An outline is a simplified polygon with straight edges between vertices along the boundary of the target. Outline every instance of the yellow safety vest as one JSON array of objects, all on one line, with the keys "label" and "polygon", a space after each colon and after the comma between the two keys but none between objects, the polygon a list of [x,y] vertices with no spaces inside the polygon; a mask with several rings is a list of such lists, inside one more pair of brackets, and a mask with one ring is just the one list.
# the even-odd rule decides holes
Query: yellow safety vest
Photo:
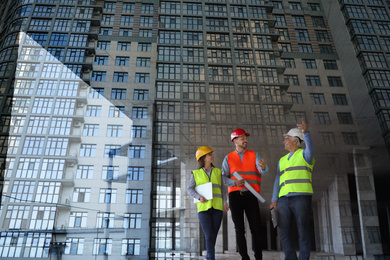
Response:
[{"label": "yellow safety vest", "polygon": [[280,159],[279,164],[280,175],[279,184],[279,198],[290,193],[313,193],[312,182],[312,175],[313,169],[315,162],[314,157],[312,164],[307,163],[303,156],[303,149],[298,149],[294,153],[289,160],[289,153]]},{"label": "yellow safety vest", "polygon": [[222,170],[217,168],[213,168],[209,179],[205,171],[201,168],[199,169],[195,170],[191,173],[193,173],[196,184],[196,186],[207,183],[211,181],[212,182],[213,190],[213,199],[205,202],[201,202],[197,203],[197,206],[198,212],[206,211],[211,208],[212,208],[223,211],[223,204],[221,187],[222,183],[221,182],[221,178]]}]

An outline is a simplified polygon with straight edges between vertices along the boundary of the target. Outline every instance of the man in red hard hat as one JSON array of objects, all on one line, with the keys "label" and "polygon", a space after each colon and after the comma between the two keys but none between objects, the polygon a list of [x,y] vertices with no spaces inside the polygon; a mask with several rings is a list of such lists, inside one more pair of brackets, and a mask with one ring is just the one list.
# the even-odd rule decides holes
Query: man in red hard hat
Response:
[{"label": "man in red hard hat", "polygon": [[[265,160],[255,151],[247,150],[248,139],[249,133],[242,129],[238,128],[231,133],[231,140],[235,145],[235,150],[227,155],[224,160],[222,165],[223,177],[225,184],[228,185],[229,199],[229,204],[233,221],[235,226],[236,240],[239,252],[243,260],[249,260],[245,235],[244,211],[247,217],[253,240],[253,248],[256,260],[262,259],[262,244],[261,240],[262,236],[260,228],[260,212],[257,198],[249,191],[244,186],[246,180],[253,188],[256,192],[260,193],[261,183],[261,174],[268,174],[268,167]],[[244,179],[238,180],[232,175],[237,171]]]}]

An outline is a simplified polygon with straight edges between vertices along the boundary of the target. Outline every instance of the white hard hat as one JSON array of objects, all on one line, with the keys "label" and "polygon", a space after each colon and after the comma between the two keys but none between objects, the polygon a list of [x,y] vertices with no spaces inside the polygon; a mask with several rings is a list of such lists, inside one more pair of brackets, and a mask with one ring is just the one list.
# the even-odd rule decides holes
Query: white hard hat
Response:
[{"label": "white hard hat", "polygon": [[293,128],[289,130],[287,134],[284,134],[284,136],[289,135],[287,136],[298,137],[303,143],[304,141],[303,134],[301,129],[297,128]]}]

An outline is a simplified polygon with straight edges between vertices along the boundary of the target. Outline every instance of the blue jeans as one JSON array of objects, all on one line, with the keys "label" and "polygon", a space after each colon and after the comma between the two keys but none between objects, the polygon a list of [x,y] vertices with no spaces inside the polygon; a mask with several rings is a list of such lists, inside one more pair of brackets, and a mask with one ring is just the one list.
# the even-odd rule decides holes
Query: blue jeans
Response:
[{"label": "blue jeans", "polygon": [[250,260],[247,250],[247,246],[245,234],[244,213],[246,214],[252,236],[252,247],[255,254],[255,260],[262,259],[262,241],[261,224],[261,220],[259,206],[257,198],[248,191],[242,193],[238,191],[229,193],[229,204],[231,212],[233,222],[234,222],[236,237],[236,241],[238,248],[238,250],[242,260]]},{"label": "blue jeans", "polygon": [[280,234],[280,238],[283,249],[285,256],[285,260],[298,260],[293,244],[292,246],[291,229],[293,217],[296,221],[299,240],[299,260],[309,260],[310,258],[311,241],[310,234],[310,218],[312,207],[311,203],[312,201],[312,196],[306,195],[299,195],[297,196],[292,196],[288,197],[284,196],[279,198],[277,206],[279,230]]},{"label": "blue jeans", "polygon": [[223,214],[223,211],[214,209],[215,208],[211,208],[210,210],[204,211],[198,213],[199,220],[203,231],[205,235],[206,243],[206,248],[207,252],[206,259],[215,260],[215,246],[218,233],[220,227]]}]

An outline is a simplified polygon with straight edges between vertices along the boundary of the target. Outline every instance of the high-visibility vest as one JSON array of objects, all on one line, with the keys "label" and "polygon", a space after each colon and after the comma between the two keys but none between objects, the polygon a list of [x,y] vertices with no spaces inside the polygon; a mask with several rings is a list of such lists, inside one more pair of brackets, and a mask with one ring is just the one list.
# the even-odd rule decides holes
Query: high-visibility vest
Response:
[{"label": "high-visibility vest", "polygon": [[303,156],[303,149],[298,149],[293,154],[289,160],[289,153],[280,159],[279,164],[280,175],[279,184],[279,198],[292,192],[297,193],[306,193],[313,194],[312,181],[312,174],[315,161],[313,157],[312,164],[307,163]]},{"label": "high-visibility vest", "polygon": [[[237,180],[232,173],[237,172],[260,194],[261,184],[261,175],[256,166],[256,153],[250,150],[246,150],[243,157],[242,162],[240,157],[236,151],[231,152],[227,155],[228,159],[228,162],[230,170],[230,179]],[[244,187],[232,186],[228,186],[228,193],[240,190]]]},{"label": "high-visibility vest", "polygon": [[204,169],[200,168],[200,169],[195,170],[191,173],[193,173],[196,184],[196,186],[207,183],[211,181],[212,182],[213,192],[213,199],[209,200],[205,202],[198,202],[197,205],[198,212],[206,211],[211,208],[212,208],[223,211],[223,203],[221,187],[222,183],[221,180],[222,170],[217,168],[213,168],[209,178]]}]

